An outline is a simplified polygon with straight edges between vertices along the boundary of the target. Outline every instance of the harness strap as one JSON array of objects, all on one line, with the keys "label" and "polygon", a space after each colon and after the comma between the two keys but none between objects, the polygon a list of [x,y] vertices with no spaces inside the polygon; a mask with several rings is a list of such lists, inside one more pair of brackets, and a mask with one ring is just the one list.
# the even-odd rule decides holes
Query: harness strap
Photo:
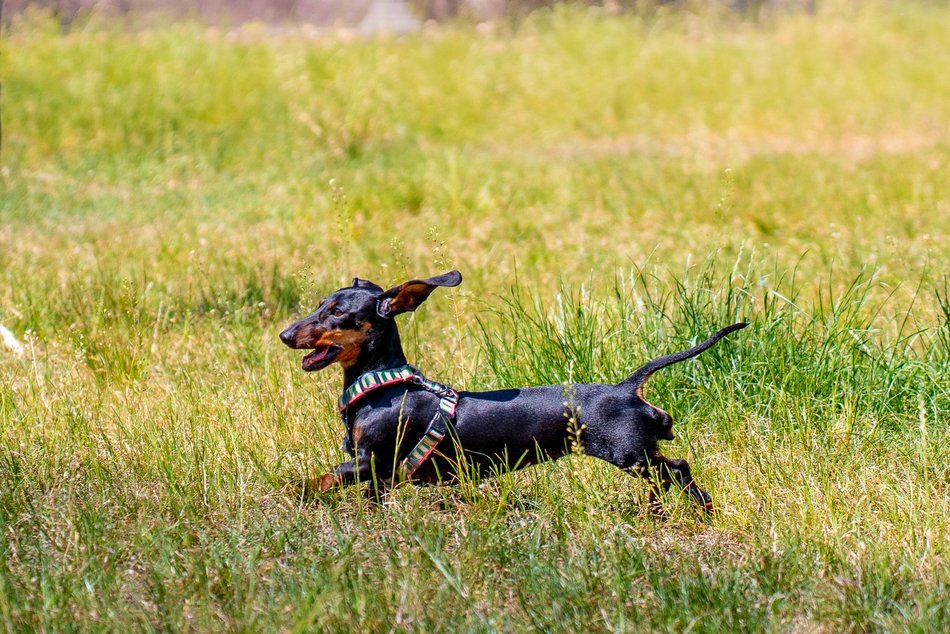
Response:
[{"label": "harness strap", "polygon": [[440,397],[438,408],[420,440],[402,460],[400,467],[403,477],[410,478],[431,455],[447,434],[455,419],[459,398],[458,392],[451,387],[426,379],[418,369],[408,364],[401,368],[363,373],[349,388],[343,392],[338,402],[340,413],[345,427],[349,430],[347,415],[348,408],[367,394],[377,389],[401,383],[413,383]]}]

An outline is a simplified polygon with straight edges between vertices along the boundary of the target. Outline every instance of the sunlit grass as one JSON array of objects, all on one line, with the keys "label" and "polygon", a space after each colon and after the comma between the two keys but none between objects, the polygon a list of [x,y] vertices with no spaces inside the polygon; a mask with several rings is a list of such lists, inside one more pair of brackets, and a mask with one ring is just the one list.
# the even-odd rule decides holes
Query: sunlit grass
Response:
[{"label": "sunlit grass", "polygon": [[[950,306],[948,302],[950,174],[950,15],[944,7],[905,4],[780,17],[755,25],[689,11],[617,19],[571,10],[538,13],[515,31],[450,27],[399,40],[350,41],[343,38],[170,26],[138,32],[94,24],[64,36],[43,22],[17,25],[2,41],[4,151],[0,200],[0,319],[26,346],[22,357],[0,349],[0,621],[6,629],[289,629],[387,631],[829,630],[946,630],[948,619],[950,508]],[[689,345],[735,319],[754,324],[696,360],[661,372],[648,385],[649,398],[673,414],[677,439],[664,451],[689,461],[722,510],[708,524],[674,495],[665,523],[640,515],[646,487],[605,464],[579,457],[451,489],[401,489],[379,510],[352,491],[331,494],[324,505],[299,505],[282,485],[341,461],[337,370],[307,376],[276,337],[279,328],[355,275],[389,283],[460,268],[464,285],[438,294],[400,324],[409,355],[427,374],[467,389],[568,381],[617,381],[647,359]]]}]

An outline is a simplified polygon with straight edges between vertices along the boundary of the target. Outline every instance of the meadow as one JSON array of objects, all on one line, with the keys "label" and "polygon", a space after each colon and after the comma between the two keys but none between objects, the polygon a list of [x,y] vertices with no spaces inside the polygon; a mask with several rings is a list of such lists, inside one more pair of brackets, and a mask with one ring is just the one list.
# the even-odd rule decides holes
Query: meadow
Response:
[{"label": "meadow", "polygon": [[[0,321],[24,344],[22,355],[0,346],[0,629],[8,631],[795,631],[946,631],[950,626],[950,86],[950,7],[924,2],[823,6],[816,15],[763,16],[758,22],[688,9],[618,17],[573,8],[538,12],[517,25],[448,25],[396,40],[248,26],[235,32],[184,23],[137,28],[95,21],[66,34],[36,13],[6,29],[0,42],[3,136],[0,200]],[[342,387],[338,368],[308,375],[276,337],[281,328],[356,275],[388,285],[453,269],[463,272],[462,287],[441,290],[400,323],[408,357],[428,375],[464,389],[621,379],[646,359],[686,347],[736,319],[753,325],[695,360],[663,371],[648,384],[648,398],[674,415],[676,438],[663,453],[688,459],[720,510],[708,520],[673,492],[664,521],[643,514],[647,485],[583,455],[454,488],[399,488],[381,509],[349,489],[308,504],[287,493],[286,482],[324,471],[344,459],[335,401]]]}]

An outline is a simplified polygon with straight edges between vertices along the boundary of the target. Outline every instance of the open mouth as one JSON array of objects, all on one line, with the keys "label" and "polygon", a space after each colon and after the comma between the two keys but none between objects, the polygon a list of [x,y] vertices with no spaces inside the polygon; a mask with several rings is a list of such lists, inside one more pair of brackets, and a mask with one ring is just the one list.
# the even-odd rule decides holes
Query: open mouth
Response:
[{"label": "open mouth", "polygon": [[340,346],[332,344],[330,345],[316,348],[311,352],[303,357],[302,364],[303,371],[314,371],[322,369],[330,365],[342,349]]}]

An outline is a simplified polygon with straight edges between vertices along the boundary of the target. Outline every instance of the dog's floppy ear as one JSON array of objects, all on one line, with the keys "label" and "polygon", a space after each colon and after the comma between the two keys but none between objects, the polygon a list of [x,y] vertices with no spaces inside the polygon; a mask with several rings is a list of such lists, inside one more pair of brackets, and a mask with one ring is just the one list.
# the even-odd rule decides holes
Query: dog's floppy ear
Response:
[{"label": "dog's floppy ear", "polygon": [[377,303],[377,313],[384,318],[390,318],[407,311],[413,311],[426,300],[429,295],[438,287],[455,287],[461,283],[462,277],[459,272],[454,270],[442,275],[422,280],[411,280],[385,291]]},{"label": "dog's floppy ear", "polygon": [[357,288],[369,290],[382,293],[383,289],[380,286],[370,281],[355,277],[352,282],[352,287]]}]

